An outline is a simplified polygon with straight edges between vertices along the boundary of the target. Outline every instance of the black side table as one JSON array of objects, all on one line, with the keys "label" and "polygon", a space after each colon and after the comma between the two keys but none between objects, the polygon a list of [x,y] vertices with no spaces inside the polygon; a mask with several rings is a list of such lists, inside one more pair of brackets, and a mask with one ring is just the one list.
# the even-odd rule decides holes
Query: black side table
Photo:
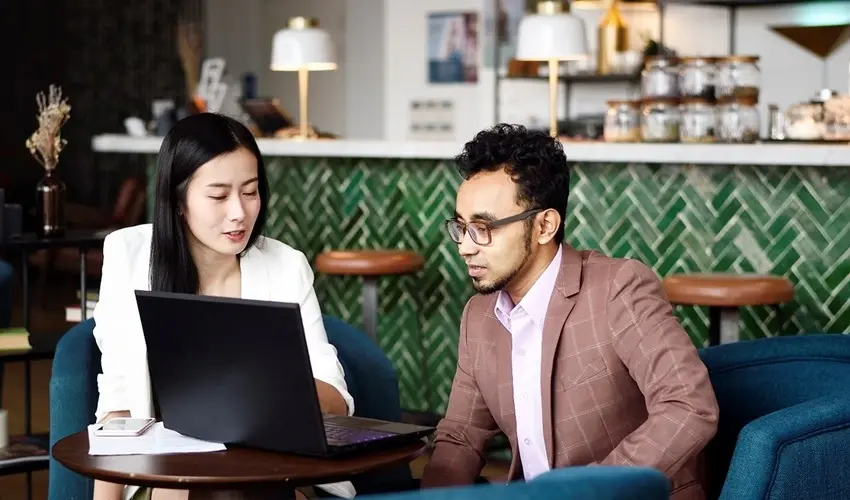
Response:
[{"label": "black side table", "polygon": [[[112,230],[68,230],[64,236],[51,238],[39,238],[33,233],[28,233],[15,238],[0,240],[0,251],[21,252],[23,293],[22,308],[23,327],[29,332],[30,293],[28,280],[29,254],[40,250],[64,248],[77,248],[80,256],[80,271],[81,307],[82,321],[86,321],[87,301],[87,268],[86,255],[88,250],[102,248],[103,240]],[[18,352],[0,353],[0,362],[24,361],[25,367],[25,435],[32,436],[31,407],[31,360],[52,359],[57,344],[64,332],[55,332],[37,336],[31,335],[32,350]],[[48,460],[23,464],[19,467],[0,470],[0,474],[10,474],[16,472],[26,472],[27,480],[27,500],[31,499],[32,481],[32,471],[47,468]],[[43,440],[46,436],[37,436]]]}]

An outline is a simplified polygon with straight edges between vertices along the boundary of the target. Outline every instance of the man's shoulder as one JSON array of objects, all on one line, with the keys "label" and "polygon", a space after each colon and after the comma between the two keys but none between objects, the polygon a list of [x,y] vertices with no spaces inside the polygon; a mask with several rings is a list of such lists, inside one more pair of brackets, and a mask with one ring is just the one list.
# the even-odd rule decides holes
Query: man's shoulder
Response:
[{"label": "man's shoulder", "polygon": [[464,313],[467,317],[486,315],[495,317],[494,308],[499,292],[495,292],[493,293],[485,294],[477,293],[469,298],[465,306]]},{"label": "man's shoulder", "polygon": [[607,296],[612,289],[621,286],[625,282],[630,282],[636,279],[641,280],[658,280],[656,273],[646,264],[635,258],[612,257],[595,250],[573,250],[580,258],[582,271],[580,293],[589,293],[597,291],[604,291]]}]

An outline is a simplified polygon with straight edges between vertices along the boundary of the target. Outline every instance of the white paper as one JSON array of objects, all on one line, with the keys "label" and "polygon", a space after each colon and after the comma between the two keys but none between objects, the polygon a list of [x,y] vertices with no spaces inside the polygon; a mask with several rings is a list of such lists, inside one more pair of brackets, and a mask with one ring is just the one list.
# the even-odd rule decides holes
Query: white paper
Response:
[{"label": "white paper", "polygon": [[98,436],[93,433],[98,424],[88,426],[89,450],[89,455],[147,455],[210,452],[227,450],[224,444],[204,441],[183,435],[174,431],[165,428],[162,422],[157,422],[142,435],[132,437]]}]

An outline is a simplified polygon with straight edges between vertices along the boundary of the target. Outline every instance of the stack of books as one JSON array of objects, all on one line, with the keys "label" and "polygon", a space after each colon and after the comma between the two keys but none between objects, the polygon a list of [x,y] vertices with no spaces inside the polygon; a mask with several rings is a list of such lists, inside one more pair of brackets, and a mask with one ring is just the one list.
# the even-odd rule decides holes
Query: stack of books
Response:
[{"label": "stack of books", "polygon": [[[66,306],[66,322],[71,323],[79,323],[82,319],[82,312],[79,303],[71,306]],[[86,294],[86,317],[87,319],[92,317],[95,306],[99,298],[99,291],[88,291]],[[82,295],[79,290],[77,293],[77,298],[80,299]]]},{"label": "stack of books", "polygon": [[11,328],[0,329],[0,353],[14,352],[19,351],[26,351],[32,349],[29,339],[29,334],[27,330],[21,327],[13,327]]},{"label": "stack of books", "polygon": [[0,471],[5,468],[26,463],[41,462],[47,462],[49,459],[49,453],[47,447],[48,443],[44,440],[36,437],[18,436],[12,436],[6,448],[0,448]]}]

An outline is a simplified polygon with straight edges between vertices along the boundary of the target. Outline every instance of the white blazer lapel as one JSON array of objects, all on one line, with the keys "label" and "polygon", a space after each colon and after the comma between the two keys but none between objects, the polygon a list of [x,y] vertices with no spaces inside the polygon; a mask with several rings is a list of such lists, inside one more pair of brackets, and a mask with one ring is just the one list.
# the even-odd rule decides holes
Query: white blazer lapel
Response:
[{"label": "white blazer lapel", "polygon": [[271,300],[269,277],[269,273],[265,262],[265,258],[262,251],[255,247],[251,247],[240,260],[241,278],[241,292],[242,298],[258,300]]}]

